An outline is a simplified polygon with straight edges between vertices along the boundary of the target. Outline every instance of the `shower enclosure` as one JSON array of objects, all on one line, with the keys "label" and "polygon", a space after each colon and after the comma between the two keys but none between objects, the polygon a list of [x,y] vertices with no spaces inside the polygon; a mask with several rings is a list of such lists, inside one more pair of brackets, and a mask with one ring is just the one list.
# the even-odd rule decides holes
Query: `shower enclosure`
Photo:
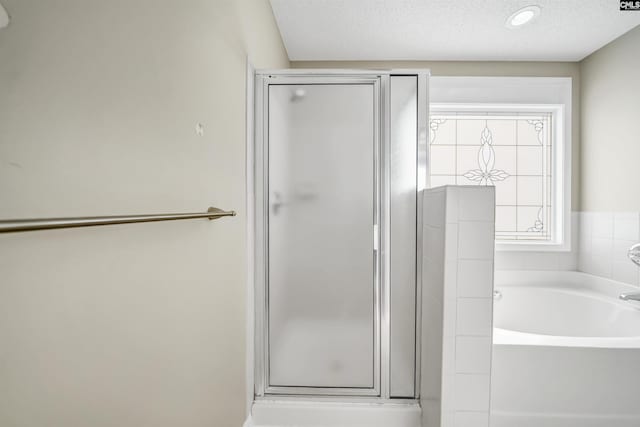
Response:
[{"label": "shower enclosure", "polygon": [[410,72],[318,71],[257,72],[255,79],[254,212],[255,261],[254,390],[256,399],[268,397],[325,396],[378,399],[414,399],[418,398],[419,358],[418,301],[420,272],[416,261],[420,246],[417,192],[426,186],[427,73]]}]

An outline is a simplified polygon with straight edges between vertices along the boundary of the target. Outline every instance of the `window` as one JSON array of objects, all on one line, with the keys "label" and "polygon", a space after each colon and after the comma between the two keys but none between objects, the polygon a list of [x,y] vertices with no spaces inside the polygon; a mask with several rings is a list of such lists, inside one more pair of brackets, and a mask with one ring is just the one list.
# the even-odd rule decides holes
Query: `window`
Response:
[{"label": "window", "polygon": [[431,105],[429,153],[431,186],[450,185],[491,185],[496,187],[496,239],[498,243],[534,245],[557,245],[563,242],[563,213],[562,192],[559,185],[562,181],[562,171],[557,166],[562,164],[562,107],[554,105],[501,105],[489,104],[449,105]]}]

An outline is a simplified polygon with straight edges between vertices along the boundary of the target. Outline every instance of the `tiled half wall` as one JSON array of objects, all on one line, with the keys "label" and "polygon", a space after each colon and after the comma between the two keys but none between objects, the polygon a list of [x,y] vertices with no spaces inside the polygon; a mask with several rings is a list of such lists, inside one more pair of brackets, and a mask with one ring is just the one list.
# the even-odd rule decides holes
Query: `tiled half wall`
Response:
[{"label": "tiled half wall", "polygon": [[492,326],[495,196],[494,187],[476,186],[446,186],[427,190],[423,194],[423,237],[422,262],[423,276],[422,299],[422,387],[423,427],[450,427],[459,426],[489,427]]}]

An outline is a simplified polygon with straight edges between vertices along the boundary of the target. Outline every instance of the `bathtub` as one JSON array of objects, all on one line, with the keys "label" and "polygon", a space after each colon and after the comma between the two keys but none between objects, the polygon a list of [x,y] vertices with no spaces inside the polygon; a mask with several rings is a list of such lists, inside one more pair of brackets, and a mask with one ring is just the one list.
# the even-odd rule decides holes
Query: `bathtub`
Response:
[{"label": "bathtub", "polygon": [[620,301],[618,295],[624,292],[640,292],[640,288],[578,272],[498,271],[495,276],[495,290],[499,293],[494,300],[494,341],[492,365],[491,408],[491,427],[640,427],[640,303]]}]

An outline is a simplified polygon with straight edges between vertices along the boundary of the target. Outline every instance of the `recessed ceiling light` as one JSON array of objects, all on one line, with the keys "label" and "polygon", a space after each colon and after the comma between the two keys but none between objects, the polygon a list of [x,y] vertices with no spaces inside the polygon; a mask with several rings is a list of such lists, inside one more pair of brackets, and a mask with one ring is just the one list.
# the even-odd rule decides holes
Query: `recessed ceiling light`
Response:
[{"label": "recessed ceiling light", "polygon": [[535,19],[540,14],[541,8],[538,6],[532,5],[520,9],[512,14],[507,20],[505,24],[507,28],[513,28],[511,29],[519,28]]}]

